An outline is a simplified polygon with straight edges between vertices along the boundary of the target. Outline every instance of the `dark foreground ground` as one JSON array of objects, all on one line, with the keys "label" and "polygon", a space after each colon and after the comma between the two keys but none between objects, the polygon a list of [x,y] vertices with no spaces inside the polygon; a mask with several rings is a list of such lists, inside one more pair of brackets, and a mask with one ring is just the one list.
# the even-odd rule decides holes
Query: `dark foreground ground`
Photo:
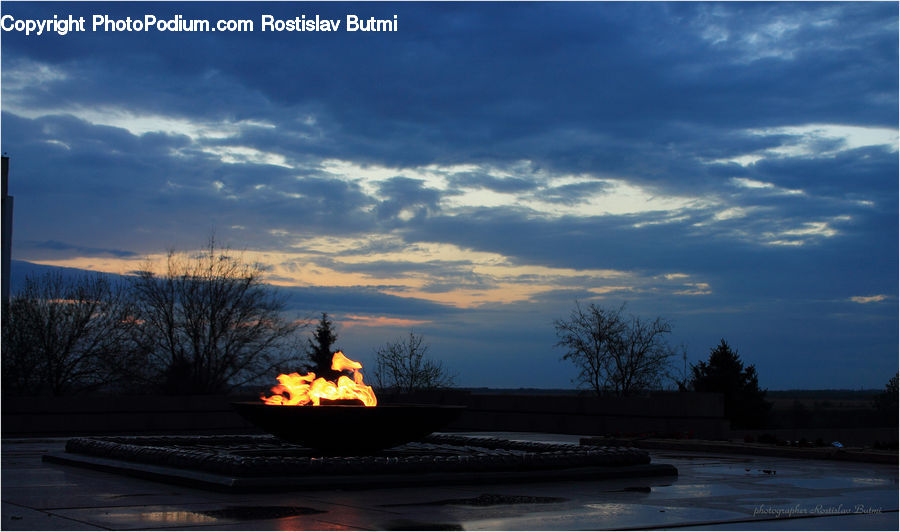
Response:
[{"label": "dark foreground ground", "polygon": [[[679,476],[618,480],[469,485],[359,490],[333,490],[256,494],[227,494],[182,487],[41,461],[42,454],[62,451],[66,438],[3,439],[2,444],[2,506],[0,528],[7,530],[177,529],[182,530],[331,530],[335,529],[412,530],[545,530],[612,529],[843,530],[900,530],[898,518],[898,465],[666,450],[650,450],[653,462],[676,465]],[[579,442],[579,436],[521,433],[480,433],[476,434],[532,441]]]}]

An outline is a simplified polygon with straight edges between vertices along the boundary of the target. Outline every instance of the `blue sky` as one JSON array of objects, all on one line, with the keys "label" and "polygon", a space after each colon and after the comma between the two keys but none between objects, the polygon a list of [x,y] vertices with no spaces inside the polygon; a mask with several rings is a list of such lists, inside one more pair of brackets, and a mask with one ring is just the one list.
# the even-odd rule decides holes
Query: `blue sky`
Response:
[{"label": "blue sky", "polygon": [[[27,36],[14,30],[2,34],[2,150],[11,157],[10,192],[16,200],[13,260],[126,274],[171,247],[186,251],[202,246],[209,235],[269,266],[269,280],[290,297],[290,311],[298,315],[327,311],[339,322],[339,345],[353,358],[371,363],[376,346],[415,330],[464,386],[569,387],[576,372],[555,346],[553,320],[566,317],[577,299],[672,321],[672,344],[683,344],[694,363],[724,338],[756,369],[765,388],[881,388],[898,368],[898,12],[896,3],[325,3],[3,3],[3,14],[19,20],[85,16],[88,31]],[[117,18],[248,19],[256,24],[253,32],[91,32],[95,13]],[[259,25],[263,14],[282,19],[316,16],[344,21],[348,15],[398,20],[398,32],[263,32]]]}]

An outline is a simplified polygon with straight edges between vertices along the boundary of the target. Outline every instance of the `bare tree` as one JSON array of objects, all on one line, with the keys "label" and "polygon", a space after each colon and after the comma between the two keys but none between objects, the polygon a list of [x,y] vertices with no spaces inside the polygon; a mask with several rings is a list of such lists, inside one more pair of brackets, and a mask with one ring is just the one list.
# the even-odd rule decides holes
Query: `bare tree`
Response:
[{"label": "bare tree", "polygon": [[624,303],[618,310],[604,309],[592,303],[586,309],[577,303],[568,320],[558,320],[554,322],[558,339],[557,345],[567,349],[563,359],[572,361],[579,370],[579,381],[593,389],[598,395],[606,391],[625,396],[644,390],[658,387],[674,352],[666,341],[666,336],[671,333],[671,325],[661,317],[649,320],[634,316],[624,316]]},{"label": "bare tree", "polygon": [[94,390],[110,385],[118,378],[116,370],[140,354],[136,340],[136,309],[123,284],[114,282],[101,274],[70,278],[55,272],[38,277],[27,277],[23,288],[9,301],[3,316],[3,388],[6,393],[33,395],[41,394],[64,395]]},{"label": "bare tree", "polygon": [[136,297],[140,306],[144,333],[150,355],[150,366],[157,370],[155,377],[169,393],[222,393],[274,371],[297,356],[300,338],[296,333],[305,323],[288,320],[282,315],[286,302],[262,281],[262,267],[258,264],[248,264],[228,250],[218,249],[212,237],[207,247],[194,257],[169,251],[164,273],[158,276],[151,271],[151,263],[138,274],[134,283]]},{"label": "bare tree", "polygon": [[676,364],[672,364],[667,374],[671,389],[682,392],[688,391],[690,387],[691,374],[689,370],[688,359],[688,349],[685,344],[681,344],[673,351],[673,355],[682,361],[679,369]]},{"label": "bare tree", "polygon": [[376,351],[376,367],[374,375],[376,386],[380,389],[385,390],[389,389],[401,392],[409,392],[450,387],[455,384],[455,376],[449,374],[445,371],[441,362],[430,360],[425,358],[429,346],[424,343],[424,337],[415,334],[411,331],[408,338],[386,343]]}]

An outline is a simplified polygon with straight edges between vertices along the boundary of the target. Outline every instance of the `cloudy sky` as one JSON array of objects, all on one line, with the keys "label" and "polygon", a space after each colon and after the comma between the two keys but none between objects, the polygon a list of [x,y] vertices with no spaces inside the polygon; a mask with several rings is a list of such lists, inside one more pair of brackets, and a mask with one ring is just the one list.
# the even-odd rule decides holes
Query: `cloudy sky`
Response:
[{"label": "cloudy sky", "polygon": [[[414,329],[464,386],[569,387],[577,373],[555,346],[553,320],[566,317],[578,300],[672,321],[672,344],[683,344],[694,363],[724,338],[759,370],[761,385],[770,388],[881,388],[898,368],[898,13],[896,3],[232,3],[3,3],[2,54],[2,151],[11,157],[10,193],[15,197],[13,260],[126,274],[171,247],[186,251],[201,246],[210,236],[270,266],[269,281],[281,287],[297,316],[327,310],[339,323],[339,347],[366,364],[377,346]],[[255,29],[243,32],[93,31],[94,14],[117,19],[252,20]],[[262,16],[341,20],[337,32],[272,32],[261,28]],[[23,34],[14,22],[53,18],[86,17],[85,32]],[[398,21],[397,32],[347,32],[346,15]]]}]

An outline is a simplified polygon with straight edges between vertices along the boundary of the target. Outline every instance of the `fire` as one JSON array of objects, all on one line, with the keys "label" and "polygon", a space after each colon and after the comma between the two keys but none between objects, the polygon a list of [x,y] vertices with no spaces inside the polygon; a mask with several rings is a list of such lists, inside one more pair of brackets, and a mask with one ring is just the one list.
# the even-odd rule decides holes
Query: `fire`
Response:
[{"label": "fire", "polygon": [[333,356],[331,369],[337,371],[352,371],[353,379],[343,375],[338,378],[337,383],[316,377],[315,373],[311,372],[305,375],[300,375],[296,373],[278,375],[277,379],[280,384],[271,389],[272,393],[277,394],[270,397],[260,396],[267,405],[306,405],[310,403],[314,406],[319,406],[322,399],[331,400],[359,400],[366,406],[375,406],[377,402],[373,389],[363,383],[363,375],[358,370],[362,368],[361,364],[346,357],[342,352],[338,350]]}]

